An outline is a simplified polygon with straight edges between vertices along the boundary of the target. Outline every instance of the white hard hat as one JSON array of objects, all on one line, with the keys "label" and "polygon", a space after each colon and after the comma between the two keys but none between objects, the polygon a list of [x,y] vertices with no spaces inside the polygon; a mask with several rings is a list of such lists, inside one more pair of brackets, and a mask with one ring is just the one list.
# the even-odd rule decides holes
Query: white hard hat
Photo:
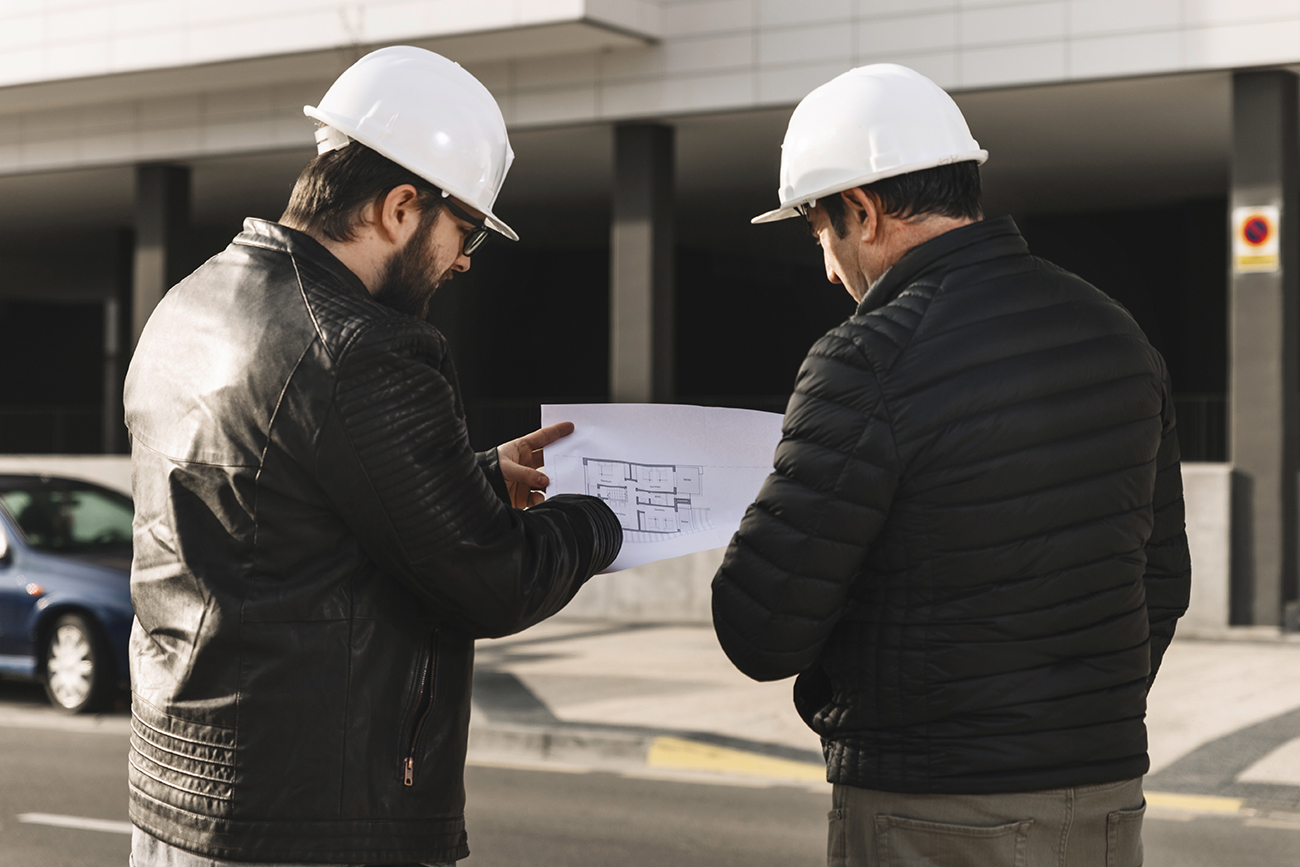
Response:
[{"label": "white hard hat", "polygon": [[909,172],[962,161],[984,162],[988,155],[972,137],[963,115],[949,95],[925,76],[897,64],[876,64],[852,69],[810,92],[795,108],[783,143],[779,191],[781,207],[752,219],[753,223],[771,222],[798,216],[796,208],[831,194]]},{"label": "white hard hat", "polygon": [[518,235],[491,211],[514,157],[501,111],[490,91],[458,64],[428,50],[406,46],[387,47],[367,54],[342,73],[316,106],[304,106],[304,114],[325,125],[316,133],[319,154],[344,146],[353,138],[484,214],[486,225],[514,241]]}]

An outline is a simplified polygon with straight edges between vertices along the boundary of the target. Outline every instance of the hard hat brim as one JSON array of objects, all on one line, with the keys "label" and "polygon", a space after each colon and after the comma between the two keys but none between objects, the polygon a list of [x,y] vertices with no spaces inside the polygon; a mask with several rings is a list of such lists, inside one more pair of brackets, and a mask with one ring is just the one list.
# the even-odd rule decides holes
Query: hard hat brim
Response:
[{"label": "hard hat brim", "polygon": [[803,196],[777,209],[769,211],[751,219],[751,224],[771,223],[791,218],[800,215],[796,209],[799,205],[809,205],[826,196],[903,174],[961,162],[974,162],[981,165],[987,161],[988,155],[987,150],[979,149],[960,154],[916,162],[882,171],[874,172]]},{"label": "hard hat brim", "polygon": [[[483,212],[485,225],[512,241],[519,241],[519,236],[511,227],[495,215],[490,208],[484,208],[467,194],[452,187],[438,179],[404,165],[404,167],[438,187],[442,191]],[[329,114],[313,106],[305,105],[302,110],[307,117],[340,130],[348,136],[391,160],[383,147],[372,140],[367,136],[349,128],[349,125],[335,121]]]},{"label": "hard hat brim", "polygon": [[785,207],[769,211],[762,214],[751,219],[751,224],[758,224],[775,222],[784,220],[799,216],[798,211],[793,207]]},{"label": "hard hat brim", "polygon": [[512,241],[518,241],[519,237],[513,229],[494,215],[489,212],[485,214],[485,225]]}]

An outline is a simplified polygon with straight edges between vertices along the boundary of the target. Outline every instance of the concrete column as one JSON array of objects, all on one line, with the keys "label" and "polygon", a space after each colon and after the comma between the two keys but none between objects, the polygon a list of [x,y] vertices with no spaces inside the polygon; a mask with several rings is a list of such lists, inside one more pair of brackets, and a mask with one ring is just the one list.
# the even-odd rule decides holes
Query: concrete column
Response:
[{"label": "concrete column", "polygon": [[122,305],[119,299],[111,298],[103,302],[104,329],[103,344],[103,393],[101,449],[105,454],[114,454],[120,450],[119,432],[123,425],[123,399],[120,378],[123,367],[120,334],[120,325],[122,318]]},{"label": "concrete column", "polygon": [[186,275],[182,272],[186,264],[184,250],[189,228],[190,202],[190,171],[188,167],[163,165],[140,165],[136,169],[135,232],[132,301],[132,350],[135,345],[147,320],[167,290]]},{"label": "concrete column", "polygon": [[118,231],[115,254],[116,283],[114,296],[104,301],[104,326],[103,397],[101,449],[106,454],[129,453],[129,446],[124,419],[123,394],[125,376],[130,348],[133,342],[132,302],[133,288],[134,232],[128,229]]},{"label": "concrete column", "polygon": [[673,221],[674,131],[672,127],[650,124],[630,124],[615,127],[615,169],[611,235],[610,326],[610,397],[615,402],[667,402],[673,398],[673,344],[674,242]]},{"label": "concrete column", "polygon": [[1274,271],[1245,273],[1232,265],[1229,299],[1229,452],[1236,472],[1233,515],[1233,622],[1242,624],[1280,626],[1285,601],[1296,597],[1297,528],[1298,410],[1297,391],[1300,350],[1297,296],[1300,244],[1300,126],[1297,102],[1297,77],[1289,71],[1235,73],[1233,91],[1233,143],[1230,207],[1279,206],[1280,263]]}]

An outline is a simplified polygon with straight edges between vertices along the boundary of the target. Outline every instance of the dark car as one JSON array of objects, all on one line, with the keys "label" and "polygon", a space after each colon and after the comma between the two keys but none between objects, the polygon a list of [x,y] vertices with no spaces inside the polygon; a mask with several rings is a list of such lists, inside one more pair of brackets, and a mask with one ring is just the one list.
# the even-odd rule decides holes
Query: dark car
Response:
[{"label": "dark car", "polygon": [[71,713],[96,711],[111,703],[128,682],[127,647],[133,617],[129,584],[132,544],[133,501],[126,495],[85,481],[47,476],[0,474],[0,675],[42,682],[53,705]]}]

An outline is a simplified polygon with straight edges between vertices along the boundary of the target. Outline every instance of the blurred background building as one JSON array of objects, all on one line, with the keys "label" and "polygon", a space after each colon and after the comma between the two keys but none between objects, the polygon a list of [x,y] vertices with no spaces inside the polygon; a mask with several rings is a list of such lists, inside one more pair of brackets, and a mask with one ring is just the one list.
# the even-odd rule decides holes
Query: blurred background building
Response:
[{"label": "blurred background building", "polygon": [[1297,66],[1300,62],[1300,0],[348,0],[3,0],[0,17],[0,452],[120,452],[127,447],[120,417],[121,382],[135,336],[166,288],[226,245],[246,216],[277,218],[299,169],[313,156],[313,124],[301,114],[346,66],[372,48],[397,43],[424,46],[459,61],[490,87],[502,106],[518,156],[496,209],[523,237],[517,245],[496,239],[475,257],[473,270],[442,289],[430,318],[447,334],[456,354],[476,446],[485,447],[534,425],[540,401],[665,400],[781,410],[808,344],[853,310],[846,292],[826,282],[818,250],[796,222],[751,227],[749,217],[775,206],[780,146],[791,108],[807,91],[855,65],[887,61],[913,66],[953,93],[990,160],[984,168],[987,212],[1014,215],[1034,251],[1091,281],[1126,304],[1170,363],[1186,459],[1233,464],[1232,606],[1234,622],[1276,624],[1296,591],[1297,371],[1296,232],[1283,217],[1280,269],[1239,275],[1230,264],[1233,206],[1297,206]]}]

